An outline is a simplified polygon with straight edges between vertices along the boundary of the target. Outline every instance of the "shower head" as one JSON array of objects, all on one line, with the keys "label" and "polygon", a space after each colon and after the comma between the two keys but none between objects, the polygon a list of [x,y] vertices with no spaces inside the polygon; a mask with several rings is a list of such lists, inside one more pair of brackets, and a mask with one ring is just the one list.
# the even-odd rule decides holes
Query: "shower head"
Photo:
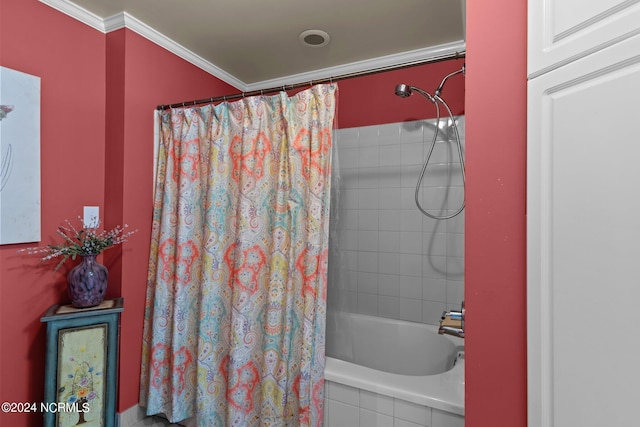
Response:
[{"label": "shower head", "polygon": [[402,98],[406,98],[412,95],[414,91],[418,93],[430,101],[435,103],[435,100],[432,95],[418,87],[412,86],[405,84],[398,84],[395,88],[395,95],[396,95]]},{"label": "shower head", "polygon": [[397,84],[395,88],[395,94],[400,97],[404,98],[408,97],[412,95],[412,87],[405,84]]}]

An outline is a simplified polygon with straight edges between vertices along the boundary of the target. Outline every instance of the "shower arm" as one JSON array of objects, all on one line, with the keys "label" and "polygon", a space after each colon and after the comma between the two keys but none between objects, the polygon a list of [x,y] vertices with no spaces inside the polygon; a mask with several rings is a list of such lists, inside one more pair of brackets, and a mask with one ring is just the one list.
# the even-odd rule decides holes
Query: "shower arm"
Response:
[{"label": "shower arm", "polygon": [[434,93],[434,98],[438,98],[441,93],[445,83],[449,78],[456,75],[461,73],[465,73],[465,65],[463,65],[461,69],[453,72],[445,76],[440,84]]}]

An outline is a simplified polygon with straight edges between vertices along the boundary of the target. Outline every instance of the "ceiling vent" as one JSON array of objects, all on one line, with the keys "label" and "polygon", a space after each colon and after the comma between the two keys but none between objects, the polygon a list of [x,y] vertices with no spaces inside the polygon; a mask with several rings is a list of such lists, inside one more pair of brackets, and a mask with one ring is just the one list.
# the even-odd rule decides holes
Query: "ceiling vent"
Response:
[{"label": "ceiling vent", "polygon": [[316,29],[309,29],[311,30],[306,30],[300,33],[298,37],[302,44],[306,46],[313,47],[322,47],[327,45],[330,41],[330,37],[328,33],[324,31]]}]

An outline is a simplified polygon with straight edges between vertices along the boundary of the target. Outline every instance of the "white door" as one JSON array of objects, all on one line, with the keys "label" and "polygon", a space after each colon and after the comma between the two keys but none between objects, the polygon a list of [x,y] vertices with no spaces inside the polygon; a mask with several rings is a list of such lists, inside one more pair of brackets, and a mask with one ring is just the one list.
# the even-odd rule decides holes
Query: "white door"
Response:
[{"label": "white door", "polygon": [[639,311],[634,310],[635,301],[640,299],[640,275],[635,267],[640,261],[640,201],[640,134],[640,79],[638,69],[640,50],[640,0],[529,0],[528,47],[529,99],[528,136],[528,339],[529,427],[597,426],[640,425],[633,415],[633,405],[640,401],[640,369],[632,356],[640,350],[634,327],[640,323]]},{"label": "white door", "polygon": [[555,68],[605,48],[611,45],[640,33],[640,0],[528,0],[528,72],[530,79]]},{"label": "white door", "polygon": [[528,427],[616,427],[640,425],[640,255],[640,34],[625,39],[532,79],[528,84],[528,169],[527,173],[528,317]]}]

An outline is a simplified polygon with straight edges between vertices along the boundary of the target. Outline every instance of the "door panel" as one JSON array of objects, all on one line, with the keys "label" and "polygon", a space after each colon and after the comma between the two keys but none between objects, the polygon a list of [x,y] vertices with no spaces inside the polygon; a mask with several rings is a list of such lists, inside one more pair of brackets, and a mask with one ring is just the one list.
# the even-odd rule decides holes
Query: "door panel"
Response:
[{"label": "door panel", "polygon": [[601,0],[595,1],[573,0],[528,0],[528,22],[528,75],[532,78],[584,56],[605,48],[615,43],[640,33],[638,26],[640,19],[640,0]]},{"label": "door panel", "polygon": [[640,400],[640,365],[637,361],[640,345],[636,328],[640,323],[640,310],[636,309],[640,296],[640,134],[640,36],[635,36],[529,81],[527,225],[528,265],[528,369],[529,427],[593,427],[637,424],[636,406]]}]

